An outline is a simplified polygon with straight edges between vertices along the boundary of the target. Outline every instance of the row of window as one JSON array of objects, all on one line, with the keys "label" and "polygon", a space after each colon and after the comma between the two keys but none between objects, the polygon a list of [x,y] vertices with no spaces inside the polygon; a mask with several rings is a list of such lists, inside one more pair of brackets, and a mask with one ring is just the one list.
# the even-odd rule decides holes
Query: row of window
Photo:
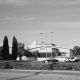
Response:
[{"label": "row of window", "polygon": [[39,53],[40,57],[44,58],[44,57],[48,56],[46,57],[54,57],[54,54],[56,53],[47,53],[47,56],[46,53]]}]

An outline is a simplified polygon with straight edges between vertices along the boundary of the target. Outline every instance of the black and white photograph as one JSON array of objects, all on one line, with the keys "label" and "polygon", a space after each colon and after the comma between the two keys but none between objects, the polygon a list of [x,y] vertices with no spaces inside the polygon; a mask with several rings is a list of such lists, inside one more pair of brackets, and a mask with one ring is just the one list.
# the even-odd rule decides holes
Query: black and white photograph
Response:
[{"label": "black and white photograph", "polygon": [[80,0],[0,0],[0,80],[80,80]]}]

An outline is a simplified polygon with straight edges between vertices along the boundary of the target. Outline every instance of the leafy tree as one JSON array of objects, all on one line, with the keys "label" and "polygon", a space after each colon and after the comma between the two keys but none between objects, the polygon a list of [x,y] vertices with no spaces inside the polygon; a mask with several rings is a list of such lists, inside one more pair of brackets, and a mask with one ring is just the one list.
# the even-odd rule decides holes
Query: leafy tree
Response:
[{"label": "leafy tree", "polygon": [[52,57],[59,56],[61,55],[60,51],[58,50],[60,49],[54,48],[52,50]]},{"label": "leafy tree", "polygon": [[79,46],[75,46],[73,49],[75,53],[75,55],[80,55],[80,47]]},{"label": "leafy tree", "polygon": [[31,60],[32,56],[32,52],[28,51],[30,50],[25,50],[24,52],[24,56],[26,56],[28,60]]},{"label": "leafy tree", "polygon": [[56,53],[52,52],[52,58],[56,56]]},{"label": "leafy tree", "polygon": [[24,45],[23,43],[19,42],[18,45],[18,54],[20,58],[20,60],[22,60],[22,56],[23,56],[25,50]]},{"label": "leafy tree", "polygon": [[37,51],[33,51],[33,58],[34,56],[37,61],[37,57],[40,57],[40,55],[38,51],[37,49]]},{"label": "leafy tree", "polygon": [[2,56],[4,60],[8,60],[9,53],[9,49],[8,40],[7,36],[5,36],[3,42],[2,55]]},{"label": "leafy tree", "polygon": [[17,40],[14,36],[13,38],[12,47],[12,57],[14,61],[16,60],[17,56],[18,49],[17,48]]},{"label": "leafy tree", "polygon": [[24,56],[28,57],[32,57],[32,52],[28,51],[30,50],[25,50],[24,52]]},{"label": "leafy tree", "polygon": [[0,48],[0,59],[2,59],[2,52],[1,52],[3,47],[1,45]]}]

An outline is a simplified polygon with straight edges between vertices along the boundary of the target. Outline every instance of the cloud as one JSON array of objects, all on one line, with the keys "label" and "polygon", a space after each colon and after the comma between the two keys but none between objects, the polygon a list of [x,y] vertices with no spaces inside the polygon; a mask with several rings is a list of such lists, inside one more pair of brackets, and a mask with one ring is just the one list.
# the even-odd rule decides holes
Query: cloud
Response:
[{"label": "cloud", "polygon": [[40,18],[35,17],[37,18],[31,17],[6,17],[3,19],[7,20],[11,20],[15,21],[22,20],[28,20],[26,21],[31,20],[38,20]]},{"label": "cloud", "polygon": [[23,5],[28,4],[29,0],[0,0],[0,4],[4,4],[17,5]]},{"label": "cloud", "polygon": [[58,23],[46,23],[44,24],[48,26],[59,27],[63,27],[66,28],[64,27],[69,28],[80,28],[80,22],[60,22]]},{"label": "cloud", "polygon": [[80,0],[39,0],[41,1],[37,0],[36,0],[39,4],[47,6],[53,6],[58,5],[56,6],[61,5],[80,5]]},{"label": "cloud", "polygon": [[65,2],[65,0],[61,3],[64,5],[80,5],[80,0],[66,0]]},{"label": "cloud", "polygon": [[28,29],[27,33],[31,33],[34,34],[32,33],[37,34],[42,34],[40,33],[46,34],[46,32],[49,33],[54,32],[51,30],[46,30],[42,29],[44,30],[34,30],[30,31],[32,30],[29,31]]},{"label": "cloud", "polygon": [[17,5],[25,5],[32,4],[37,5],[35,4],[39,5],[37,4],[45,6],[49,6],[62,5],[80,5],[80,0],[0,0],[0,4],[4,4]]}]

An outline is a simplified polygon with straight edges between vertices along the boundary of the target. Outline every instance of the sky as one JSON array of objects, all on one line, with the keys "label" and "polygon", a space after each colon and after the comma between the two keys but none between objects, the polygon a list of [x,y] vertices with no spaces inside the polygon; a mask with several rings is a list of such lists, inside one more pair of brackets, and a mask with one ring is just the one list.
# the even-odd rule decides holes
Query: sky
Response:
[{"label": "sky", "polygon": [[[18,42],[22,42],[26,45],[30,43],[35,40],[39,42],[45,42],[46,40],[46,32],[47,34],[47,43],[52,43],[57,45],[58,46],[65,48],[73,48],[75,46],[80,46],[80,0],[0,0],[0,46],[4,45],[3,44],[3,40],[5,35],[7,35],[9,41],[9,45],[12,46],[12,42],[13,36],[15,36]],[[44,34],[39,34],[42,33]],[[52,32],[54,33],[51,33]]]}]

